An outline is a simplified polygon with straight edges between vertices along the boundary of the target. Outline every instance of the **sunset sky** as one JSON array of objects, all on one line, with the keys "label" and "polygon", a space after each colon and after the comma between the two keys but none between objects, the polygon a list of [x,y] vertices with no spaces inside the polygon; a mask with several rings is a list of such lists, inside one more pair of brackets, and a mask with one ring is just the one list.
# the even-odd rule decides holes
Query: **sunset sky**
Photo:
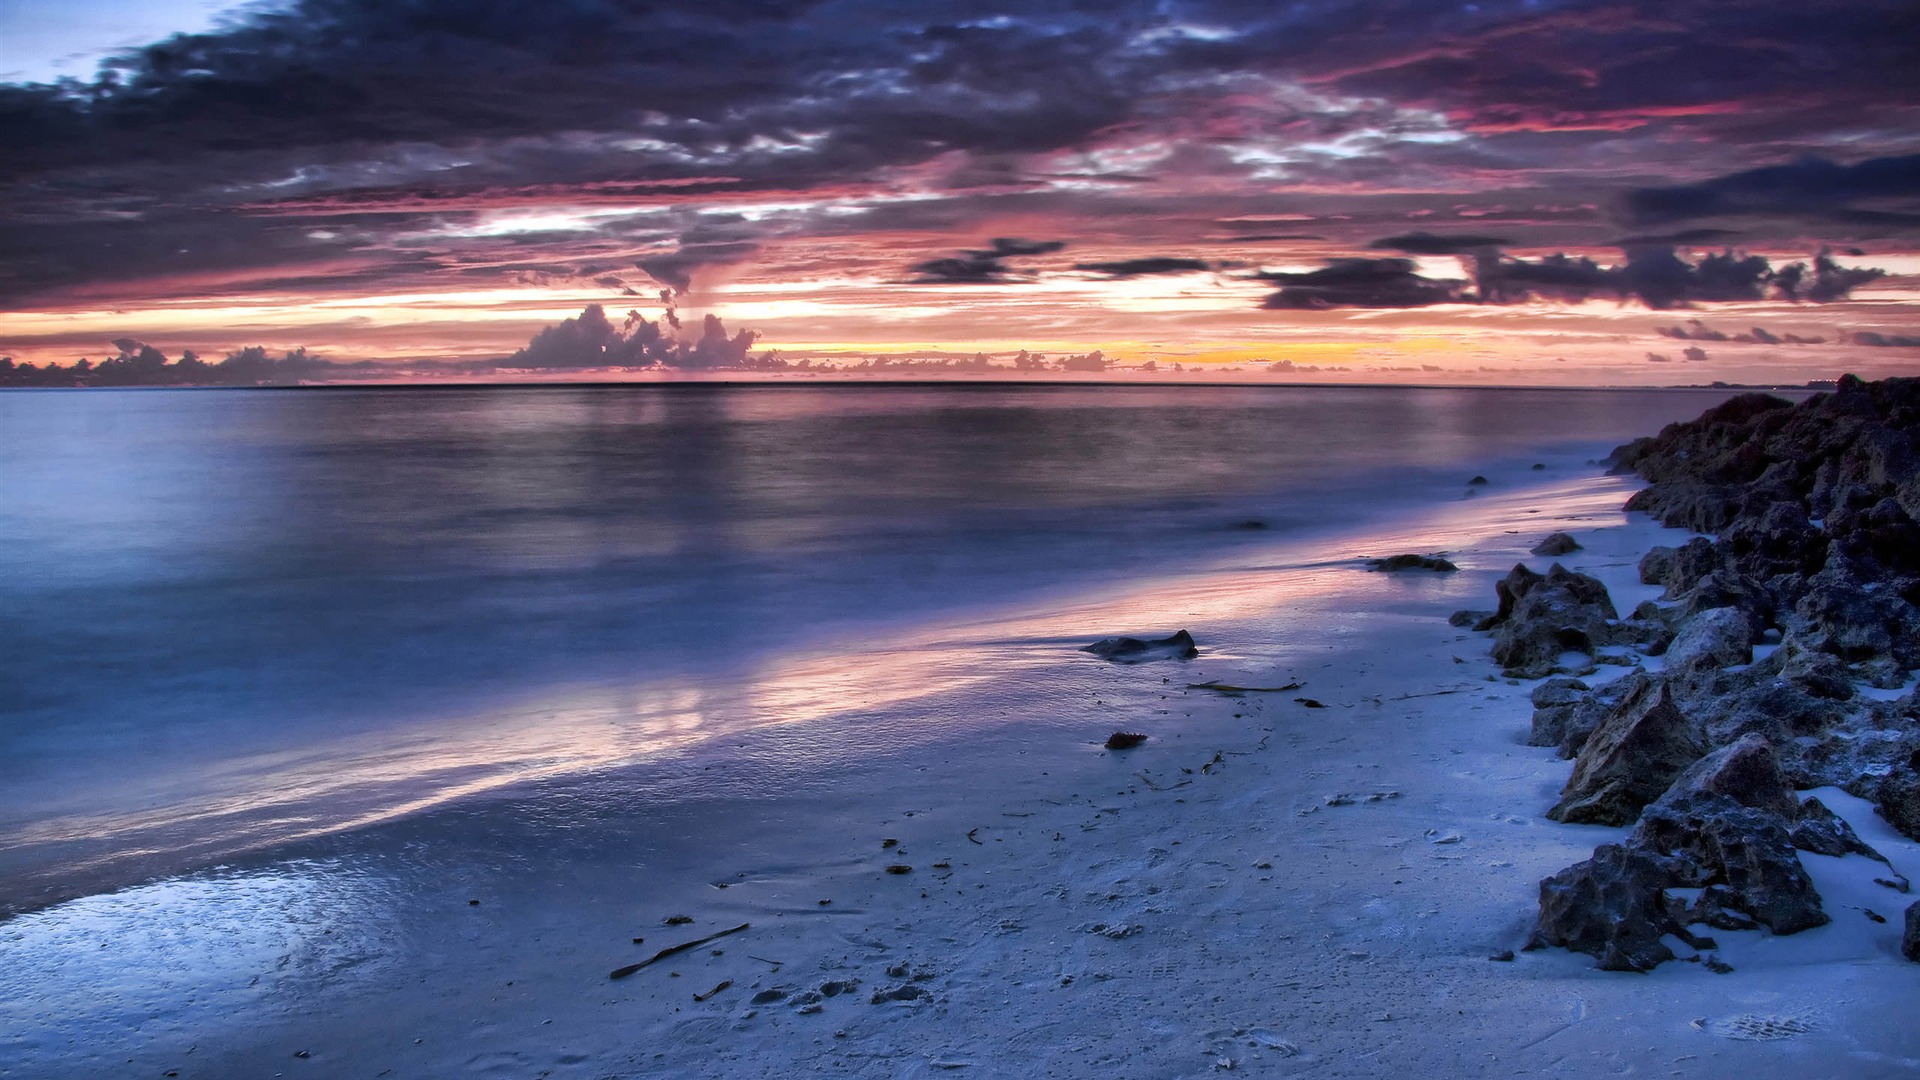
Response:
[{"label": "sunset sky", "polygon": [[0,2],[0,349],[43,365],[111,355],[116,337],[214,357],[252,343],[397,364],[503,358],[589,303],[658,320],[666,289],[690,329],[711,313],[789,359],[1041,350],[1322,380],[1591,384],[1775,381],[1920,373],[1920,8],[1910,0],[1431,3],[1406,0],[1060,0],[1056,2],[315,0],[234,8],[191,0]]}]

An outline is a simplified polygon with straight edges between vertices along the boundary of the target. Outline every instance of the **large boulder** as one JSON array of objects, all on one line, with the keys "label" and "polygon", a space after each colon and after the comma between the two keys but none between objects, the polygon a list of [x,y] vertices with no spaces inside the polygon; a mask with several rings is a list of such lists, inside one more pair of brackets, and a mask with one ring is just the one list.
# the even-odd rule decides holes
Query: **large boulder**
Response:
[{"label": "large boulder", "polygon": [[1566,653],[1590,654],[1596,649],[1617,639],[1617,614],[1602,582],[1554,564],[1545,575],[1535,574],[1520,565],[1497,587],[1502,607],[1493,620],[1497,631],[1492,654],[1510,677],[1537,678],[1553,673]]},{"label": "large boulder", "polygon": [[1678,775],[1708,752],[1695,726],[1674,704],[1670,687],[1664,680],[1645,680],[1585,742],[1559,802],[1547,812],[1549,817],[1567,823],[1622,825],[1631,823],[1643,808],[1663,794]]},{"label": "large boulder", "polygon": [[1619,679],[1582,692],[1585,683],[1573,678],[1546,679],[1534,693],[1535,710],[1528,745],[1556,748],[1560,757],[1570,759],[1579,754],[1594,731],[1619,709],[1622,701],[1634,695],[1651,678],[1643,671],[1637,669]]},{"label": "large boulder", "polygon": [[1525,949],[1560,946],[1596,957],[1601,970],[1646,971],[1675,956],[1662,939],[1665,934],[1692,941],[1684,924],[1676,918],[1666,894],[1668,873],[1659,860],[1645,852],[1611,844],[1599,846],[1590,859],[1568,868],[1540,882],[1540,915]]},{"label": "large boulder", "polygon": [[1695,792],[1681,799],[1649,806],[1627,842],[1630,848],[1665,856],[1676,886],[1708,888],[1695,908],[1698,921],[1733,930],[1755,922],[1779,934],[1790,934],[1828,923],[1818,892],[1801,864],[1781,814],[1750,806],[1726,795]]},{"label": "large boulder", "polygon": [[1752,659],[1752,646],[1759,636],[1752,620],[1745,611],[1735,607],[1722,607],[1704,611],[1687,621],[1674,637],[1664,654],[1667,671],[1685,677],[1707,669],[1744,665]]},{"label": "large boulder", "polygon": [[1705,797],[1715,796],[1729,798],[1744,806],[1766,811],[1790,821],[1799,815],[1800,805],[1791,786],[1781,771],[1771,742],[1759,734],[1747,734],[1730,744],[1701,757],[1680,774],[1654,804],[1655,808],[1671,808]]}]

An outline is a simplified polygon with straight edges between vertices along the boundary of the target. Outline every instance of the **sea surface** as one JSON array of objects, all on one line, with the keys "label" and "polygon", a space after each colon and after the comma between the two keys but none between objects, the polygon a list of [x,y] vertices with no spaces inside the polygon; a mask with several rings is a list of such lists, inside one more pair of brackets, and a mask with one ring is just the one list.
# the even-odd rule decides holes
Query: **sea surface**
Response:
[{"label": "sea surface", "polygon": [[[830,658],[923,631],[1113,588],[1474,495],[1475,473],[1507,485],[1588,470],[1615,445],[1715,404],[1725,392],[1281,387],[685,386],[23,391],[0,393],[0,914],[250,847],[380,821],[539,778],[701,753],[742,732],[882,699],[898,671],[852,684]],[[885,729],[870,740],[911,739],[910,729]],[[1086,634],[1171,630],[1089,626]]]}]

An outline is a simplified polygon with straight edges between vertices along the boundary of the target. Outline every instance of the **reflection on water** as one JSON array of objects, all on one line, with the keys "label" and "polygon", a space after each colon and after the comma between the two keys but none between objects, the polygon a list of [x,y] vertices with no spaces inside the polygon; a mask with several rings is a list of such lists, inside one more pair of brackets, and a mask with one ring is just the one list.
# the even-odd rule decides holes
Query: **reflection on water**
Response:
[{"label": "reflection on water", "polygon": [[[0,878],[14,883],[134,852],[213,854],[250,838],[333,830],[528,778],[655,758],[734,730],[951,693],[1047,657],[1088,635],[1224,617],[1259,600],[1245,582],[1140,600],[1136,619],[1106,603],[1133,581],[1154,581],[1428,502],[1467,471],[1524,470],[1540,454],[1568,469],[1619,440],[1702,408],[1699,394],[1230,388],[640,388],[0,394]],[[987,613],[1038,610],[1052,616],[995,624]],[[927,626],[972,624],[930,639]],[[1266,531],[1230,528],[1255,517]]]}]

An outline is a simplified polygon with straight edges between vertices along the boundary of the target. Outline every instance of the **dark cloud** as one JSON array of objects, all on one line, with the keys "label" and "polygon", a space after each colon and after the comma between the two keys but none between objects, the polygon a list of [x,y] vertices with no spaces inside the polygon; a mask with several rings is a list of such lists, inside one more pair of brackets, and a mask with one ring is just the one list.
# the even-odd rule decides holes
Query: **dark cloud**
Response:
[{"label": "dark cloud", "polygon": [[1214,266],[1203,260],[1175,257],[1145,257],[1126,260],[1075,264],[1074,270],[1101,274],[1111,278],[1126,278],[1139,276],[1208,271]]},{"label": "dark cloud", "polygon": [[1460,300],[1465,282],[1429,279],[1417,274],[1412,260],[1397,258],[1350,258],[1333,260],[1323,269],[1305,272],[1262,272],[1256,278],[1279,283],[1284,287],[1266,297],[1262,306],[1269,309],[1319,309],[1345,307],[1384,308],[1411,308]]},{"label": "dark cloud", "polygon": [[1702,302],[1758,301],[1776,294],[1788,300],[1824,303],[1847,298],[1855,287],[1885,275],[1881,269],[1841,267],[1825,251],[1815,258],[1810,278],[1807,263],[1795,263],[1776,268],[1765,257],[1728,252],[1710,254],[1692,263],[1665,245],[1628,246],[1625,262],[1606,267],[1590,257],[1555,254],[1534,261],[1487,253],[1475,259],[1477,298],[1484,303],[1507,304],[1534,298],[1573,302],[1609,297],[1624,301],[1637,300],[1653,309],[1667,309]]},{"label": "dark cloud", "polygon": [[1512,244],[1510,239],[1473,235],[1439,236],[1424,232],[1413,233],[1383,238],[1372,242],[1369,247],[1376,250],[1392,250],[1414,255],[1449,255],[1468,254],[1488,248],[1506,247]]},{"label": "dark cloud", "polygon": [[1692,362],[1703,362],[1708,359],[1708,355],[1707,351],[1697,346],[1691,346],[1683,350],[1682,355],[1685,360]]},{"label": "dark cloud", "polygon": [[681,337],[679,320],[670,307],[664,318],[654,322],[630,310],[621,326],[610,322],[601,304],[585,307],[581,314],[540,330],[523,348],[497,366],[509,368],[559,370],[611,367],[634,368],[656,365],[688,369],[744,366],[758,334],[745,330],[729,337],[720,319],[710,314],[705,316],[699,337]]},{"label": "dark cloud", "polygon": [[1031,241],[1009,238],[995,238],[988,249],[966,250],[959,256],[928,260],[911,267],[915,275],[909,283],[958,285],[971,284],[1000,284],[1024,279],[1005,263],[1010,258],[1043,255],[1064,249],[1067,245],[1062,241]]},{"label": "dark cloud", "polygon": [[693,271],[705,266],[738,262],[753,253],[759,247],[756,243],[741,241],[726,242],[684,244],[674,253],[643,258],[636,261],[636,267],[676,293],[686,293],[692,286]]},{"label": "dark cloud", "polygon": [[1890,335],[1869,331],[1860,331],[1850,335],[1852,343],[1859,346],[1880,347],[1920,348],[1920,337],[1904,335]]},{"label": "dark cloud", "polygon": [[1824,344],[1825,338],[1803,336],[1791,333],[1777,334],[1761,327],[1755,326],[1744,332],[1729,333],[1712,328],[1699,319],[1692,319],[1687,324],[1656,328],[1656,332],[1662,336],[1679,340],[1729,342],[1748,344],[1775,345],[1785,344],[1802,345]]},{"label": "dark cloud", "polygon": [[1920,155],[1871,159],[1847,167],[1819,158],[1743,171],[1696,184],[1636,189],[1623,197],[1623,215],[1636,224],[1663,224],[1704,219],[1751,216],[1766,218],[1812,219],[1861,226],[1912,228],[1920,223]]}]

